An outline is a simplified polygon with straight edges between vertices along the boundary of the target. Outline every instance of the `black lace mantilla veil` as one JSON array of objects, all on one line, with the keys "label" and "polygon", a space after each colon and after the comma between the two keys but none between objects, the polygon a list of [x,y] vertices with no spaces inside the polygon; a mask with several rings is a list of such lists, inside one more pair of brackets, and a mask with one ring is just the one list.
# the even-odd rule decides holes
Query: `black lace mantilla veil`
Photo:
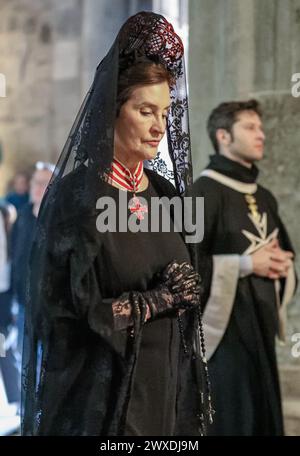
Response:
[{"label": "black lace mantilla veil", "polygon": [[[146,58],[161,62],[173,73],[176,82],[171,91],[171,106],[167,124],[168,149],[171,160],[167,163],[159,156],[148,165],[154,171],[174,181],[178,194],[186,195],[192,182],[192,172],[188,118],[188,107],[182,42],[166,19],[158,14],[141,12],[132,17],[124,24],[110,50],[98,66],[93,83],[84,100],[59,159],[42,203],[37,225],[37,230],[31,260],[23,355],[22,396],[22,435],[37,435],[40,424],[41,409],[40,398],[48,387],[42,382],[48,365],[56,361],[48,358],[48,345],[58,342],[51,339],[51,329],[49,322],[53,317],[74,318],[74,325],[85,313],[93,326],[92,315],[100,310],[88,309],[88,304],[81,292],[81,281],[95,259],[99,245],[94,232],[88,228],[88,221],[96,212],[97,187],[101,177],[110,169],[113,157],[114,124],[117,106],[117,87],[119,71],[137,59]],[[202,433],[210,412],[209,388],[204,357],[204,346],[200,315],[195,313],[194,326],[197,336],[193,342],[198,354],[199,392],[201,399],[199,403],[200,433]],[[141,332],[142,316],[137,304],[134,314],[134,328],[133,351],[138,349]],[[118,351],[123,342],[111,337],[109,324],[103,315],[104,323],[97,331]],[[73,282],[70,287],[65,283],[60,283],[60,273],[67,268],[73,269]],[[72,303],[63,305],[55,287],[60,288]],[[73,189],[71,201],[63,190],[71,177]],[[113,417],[107,435],[117,432],[117,422],[120,417]],[[77,255],[73,247],[84,241],[86,249]],[[84,183],[75,177],[77,172],[84,167]],[[118,400],[120,404],[126,402],[126,393],[120,394]],[[53,397],[53,409],[58,398]]]},{"label": "black lace mantilla veil", "polygon": [[167,22],[163,16],[153,13],[139,13],[127,21],[121,29],[114,43],[106,56],[98,66],[93,83],[82,105],[57,164],[51,183],[60,179],[82,163],[86,163],[92,174],[102,174],[110,169],[113,156],[114,121],[116,113],[117,86],[119,71],[138,59],[145,57],[160,62],[170,70],[175,77],[176,83],[171,90],[171,107],[168,119],[168,126],[167,130],[169,150],[171,161],[170,165],[160,158],[153,160],[148,166],[169,179],[173,179],[180,194],[184,193],[187,187],[192,184],[192,172],[188,115],[188,105],[182,43],[180,37],[176,35],[171,24]]}]

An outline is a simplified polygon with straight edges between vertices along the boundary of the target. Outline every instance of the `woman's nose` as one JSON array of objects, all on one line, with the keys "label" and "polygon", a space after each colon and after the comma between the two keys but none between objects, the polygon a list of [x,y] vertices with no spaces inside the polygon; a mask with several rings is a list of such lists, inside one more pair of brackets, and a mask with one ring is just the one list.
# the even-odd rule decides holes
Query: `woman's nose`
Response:
[{"label": "woman's nose", "polygon": [[166,123],[165,118],[159,117],[157,117],[154,122],[152,127],[155,132],[164,134],[166,127]]}]

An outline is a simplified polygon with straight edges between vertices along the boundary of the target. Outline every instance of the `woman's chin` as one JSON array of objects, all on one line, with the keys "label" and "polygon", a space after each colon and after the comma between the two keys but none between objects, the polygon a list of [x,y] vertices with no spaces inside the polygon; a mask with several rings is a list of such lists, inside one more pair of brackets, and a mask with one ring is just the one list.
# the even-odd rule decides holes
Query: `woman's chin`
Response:
[{"label": "woman's chin", "polygon": [[[152,148],[148,150],[144,150],[134,155],[134,156],[137,161],[154,160],[158,153],[158,147],[154,148]],[[122,161],[122,158],[119,159]]]},{"label": "woman's chin", "polygon": [[144,160],[152,160],[156,158],[158,151],[158,149],[156,148],[154,149],[152,150],[154,151],[150,151],[145,154],[145,158],[142,159]]}]

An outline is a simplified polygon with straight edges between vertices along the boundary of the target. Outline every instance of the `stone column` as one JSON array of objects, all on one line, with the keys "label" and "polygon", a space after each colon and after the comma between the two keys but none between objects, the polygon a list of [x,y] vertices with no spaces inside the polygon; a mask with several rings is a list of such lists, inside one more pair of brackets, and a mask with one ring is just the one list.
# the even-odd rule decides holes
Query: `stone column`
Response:
[{"label": "stone column", "polygon": [[108,51],[121,26],[125,21],[129,14],[128,8],[129,8],[128,2],[124,2],[124,0],[103,1],[95,0],[85,0],[83,10],[83,21],[81,47],[82,68],[81,79],[81,87],[82,95],[84,95],[88,89],[92,80],[96,68],[98,64]]},{"label": "stone column", "polygon": [[52,136],[51,149],[49,155],[55,163],[66,139],[76,113],[79,109],[81,101],[81,43],[83,10],[84,6],[82,0],[52,0],[52,7],[53,41],[52,67],[52,77],[53,91],[51,103],[51,111],[47,114],[51,117],[52,123],[51,128]]}]

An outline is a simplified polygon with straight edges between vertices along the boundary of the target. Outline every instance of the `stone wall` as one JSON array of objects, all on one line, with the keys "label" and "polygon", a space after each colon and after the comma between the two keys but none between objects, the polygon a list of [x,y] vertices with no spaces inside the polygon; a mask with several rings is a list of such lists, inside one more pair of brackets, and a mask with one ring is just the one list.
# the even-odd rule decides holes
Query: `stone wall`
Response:
[{"label": "stone wall", "polygon": [[6,76],[6,98],[0,98],[0,138],[5,156],[4,163],[0,170],[0,193],[3,188],[7,177],[16,169],[24,166],[32,161],[34,156],[41,158],[47,155],[51,142],[51,116],[45,116],[45,112],[51,111],[52,88],[51,78],[52,62],[53,30],[51,24],[51,1],[37,1],[29,6],[27,1],[1,1],[0,28],[0,72]]},{"label": "stone wall", "polygon": [[[261,167],[260,181],[277,196],[279,204],[280,214],[290,234],[296,253],[296,268],[300,277],[300,233],[299,229],[300,219],[300,168],[299,164],[300,148],[300,98],[293,98],[289,92],[285,93],[276,92],[265,94],[255,94],[264,107],[264,121],[267,140],[266,155]],[[293,334],[300,333],[300,290],[298,290],[296,297],[289,307],[289,320],[286,345],[279,348],[280,361],[300,365],[300,359],[292,357],[291,350],[293,343],[291,338]]]},{"label": "stone wall", "polygon": [[195,172],[197,176],[201,169],[206,163],[208,155],[212,150],[206,134],[205,127],[206,119],[212,108],[222,101],[232,99],[245,98],[258,92],[266,92],[270,94],[290,92],[292,74],[300,71],[300,0],[249,0],[245,1],[235,0],[190,0],[190,47],[189,62],[191,123]]},{"label": "stone wall", "polygon": [[[25,168],[40,159],[55,162],[63,146],[75,116],[92,79],[96,66],[109,48],[120,26],[130,13],[135,13],[134,7],[129,11],[130,2],[126,0],[62,0],[0,0],[0,72],[6,76],[6,98],[0,98],[0,138],[4,153],[4,162],[0,169],[0,195],[4,192],[5,186],[9,178],[16,170]],[[139,2],[135,2],[135,7],[139,8]]]}]

